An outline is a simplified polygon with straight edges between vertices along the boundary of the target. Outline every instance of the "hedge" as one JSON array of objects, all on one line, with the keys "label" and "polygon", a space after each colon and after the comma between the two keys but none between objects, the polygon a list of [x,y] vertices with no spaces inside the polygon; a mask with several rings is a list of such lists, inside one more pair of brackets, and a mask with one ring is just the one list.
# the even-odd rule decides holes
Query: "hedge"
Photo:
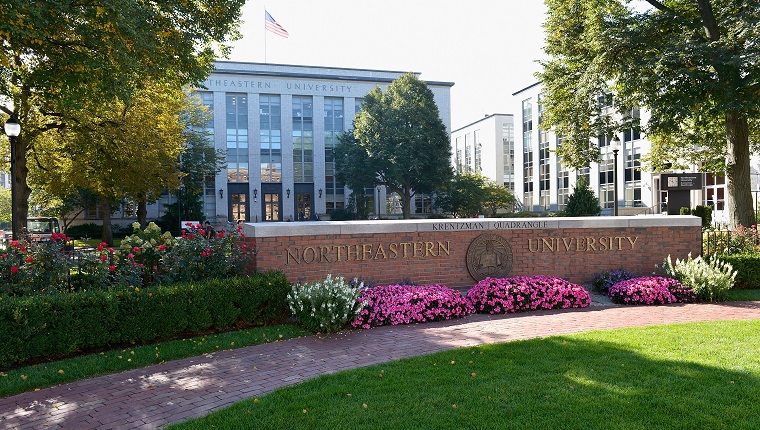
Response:
[{"label": "hedge", "polygon": [[730,264],[737,271],[737,275],[735,281],[734,289],[756,289],[760,288],[760,254],[733,254],[731,255],[718,255],[719,259]]},{"label": "hedge", "polygon": [[286,299],[291,285],[281,272],[268,272],[247,277],[235,277],[140,289],[113,291],[86,291],[64,294],[4,298],[0,299],[0,370],[35,360],[62,357],[76,352],[133,343],[141,343],[211,329],[224,329],[239,325],[256,325],[285,320],[289,314]]}]

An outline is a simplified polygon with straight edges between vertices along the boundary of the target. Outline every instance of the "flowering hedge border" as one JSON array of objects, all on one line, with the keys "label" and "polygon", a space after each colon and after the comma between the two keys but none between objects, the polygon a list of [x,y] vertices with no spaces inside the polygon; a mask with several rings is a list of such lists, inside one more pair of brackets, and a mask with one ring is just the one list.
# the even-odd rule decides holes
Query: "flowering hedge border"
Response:
[{"label": "flowering hedge border", "polygon": [[366,288],[357,300],[367,303],[352,323],[352,327],[365,329],[385,325],[394,325],[433,321],[439,321],[462,317],[474,313],[474,309],[468,300],[458,291],[442,285],[437,284],[426,286],[392,285]]},{"label": "flowering hedge border", "polygon": [[487,278],[478,282],[468,291],[467,296],[477,312],[494,314],[509,313],[542,309],[549,309],[580,308],[589,306],[591,302],[590,294],[583,287],[560,278],[543,276],[533,276],[529,277],[497,278]]},{"label": "flowering hedge border", "polygon": [[696,301],[696,295],[691,287],[682,285],[678,280],[672,278],[645,276],[622,281],[615,284],[609,288],[608,296],[614,303],[628,305],[649,305],[675,303],[688,303]]}]

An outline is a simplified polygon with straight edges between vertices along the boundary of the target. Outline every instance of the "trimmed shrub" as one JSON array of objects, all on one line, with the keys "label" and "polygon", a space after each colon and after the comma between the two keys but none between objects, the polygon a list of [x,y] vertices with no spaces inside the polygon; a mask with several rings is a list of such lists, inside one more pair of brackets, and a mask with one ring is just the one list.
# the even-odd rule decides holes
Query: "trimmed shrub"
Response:
[{"label": "trimmed shrub", "polygon": [[600,273],[594,276],[592,280],[592,286],[599,292],[603,294],[607,294],[610,287],[615,284],[621,281],[631,279],[636,276],[622,268],[621,269],[617,269]]},{"label": "trimmed shrub", "polygon": [[597,216],[601,214],[601,206],[595,192],[589,187],[588,181],[584,178],[579,178],[572,193],[568,198],[567,204],[564,212],[566,216],[571,217],[593,216]]},{"label": "trimmed shrub", "polygon": [[711,226],[712,222],[712,208],[713,207],[709,206],[697,205],[692,212],[692,214],[701,218],[702,222],[702,227],[707,228]]},{"label": "trimmed shrub", "polygon": [[648,276],[624,280],[615,284],[609,288],[609,298],[615,303],[629,305],[646,305],[695,302],[696,296],[691,287],[682,285],[677,279],[662,277],[652,277]]},{"label": "trimmed shrub", "polygon": [[434,321],[439,321],[462,317],[474,313],[474,309],[467,299],[458,291],[442,285],[416,286],[407,284],[399,285],[378,286],[364,289],[359,299],[365,305],[356,318],[352,323],[353,327],[368,329],[372,327]]},{"label": "trimmed shrub", "polygon": [[18,297],[0,297],[0,362],[0,369],[43,358],[56,358],[82,350],[132,343],[140,343],[214,328],[221,329],[239,325],[251,325],[283,320],[287,312],[286,297],[291,285],[281,273],[270,272],[246,277],[208,280],[176,285],[106,291],[101,290],[73,292],[69,294],[41,295]]},{"label": "trimmed shrub", "polygon": [[679,214],[682,215],[691,215],[691,209],[687,207],[681,207],[679,211]]},{"label": "trimmed shrub", "polygon": [[363,305],[359,298],[363,285],[352,286],[342,277],[333,278],[330,274],[324,281],[306,284],[295,284],[287,297],[288,305],[292,313],[306,329],[316,332],[330,333],[339,331],[348,325],[362,309]]},{"label": "trimmed shrub", "polygon": [[711,258],[718,258],[722,261],[732,266],[736,271],[736,275],[734,289],[756,289],[760,288],[760,254],[754,253],[750,254],[744,254],[722,255]]},{"label": "trimmed shrub", "polygon": [[541,309],[574,308],[590,306],[591,298],[588,292],[582,287],[560,278],[541,276],[533,276],[531,277],[496,278],[487,278],[478,282],[467,292],[467,297],[473,305],[476,312],[493,314],[526,311]]},{"label": "trimmed shrub", "polygon": [[674,265],[669,254],[662,265],[666,276],[674,278],[693,289],[699,301],[720,301],[726,299],[726,292],[733,286],[736,276],[736,272],[730,264],[723,262],[718,258],[712,258],[709,262],[699,256],[693,260],[690,253],[686,260],[677,259]]}]

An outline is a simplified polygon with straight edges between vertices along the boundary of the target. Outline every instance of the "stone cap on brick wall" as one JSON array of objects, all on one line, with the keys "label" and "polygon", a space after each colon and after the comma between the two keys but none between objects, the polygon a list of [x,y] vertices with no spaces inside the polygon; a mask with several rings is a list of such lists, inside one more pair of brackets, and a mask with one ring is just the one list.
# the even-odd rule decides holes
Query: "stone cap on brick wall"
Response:
[{"label": "stone cap on brick wall", "polygon": [[497,231],[501,230],[552,229],[614,228],[669,227],[701,227],[701,218],[687,215],[654,216],[578,217],[513,218],[478,218],[393,220],[337,221],[277,222],[245,223],[243,232],[246,236],[258,238],[270,237],[360,234],[407,233],[446,231]]}]

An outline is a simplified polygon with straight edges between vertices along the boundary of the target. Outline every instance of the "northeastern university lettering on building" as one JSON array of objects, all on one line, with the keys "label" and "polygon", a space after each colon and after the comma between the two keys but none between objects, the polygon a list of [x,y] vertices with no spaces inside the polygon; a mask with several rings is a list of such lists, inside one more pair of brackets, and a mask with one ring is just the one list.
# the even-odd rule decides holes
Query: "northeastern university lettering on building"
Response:
[{"label": "northeastern university lettering on building", "polygon": [[257,271],[280,270],[293,282],[316,281],[328,275],[369,278],[379,283],[393,283],[403,279],[412,279],[418,284],[438,283],[453,286],[468,286],[485,276],[526,276],[537,275],[558,276],[574,282],[587,282],[598,273],[623,267],[635,274],[649,274],[669,255],[673,258],[685,258],[690,252],[694,257],[701,252],[701,221],[698,217],[683,216],[641,217],[622,217],[556,218],[549,220],[516,220],[494,219],[460,220],[426,220],[278,223],[245,223],[246,241],[255,242],[258,251],[254,264]]}]

